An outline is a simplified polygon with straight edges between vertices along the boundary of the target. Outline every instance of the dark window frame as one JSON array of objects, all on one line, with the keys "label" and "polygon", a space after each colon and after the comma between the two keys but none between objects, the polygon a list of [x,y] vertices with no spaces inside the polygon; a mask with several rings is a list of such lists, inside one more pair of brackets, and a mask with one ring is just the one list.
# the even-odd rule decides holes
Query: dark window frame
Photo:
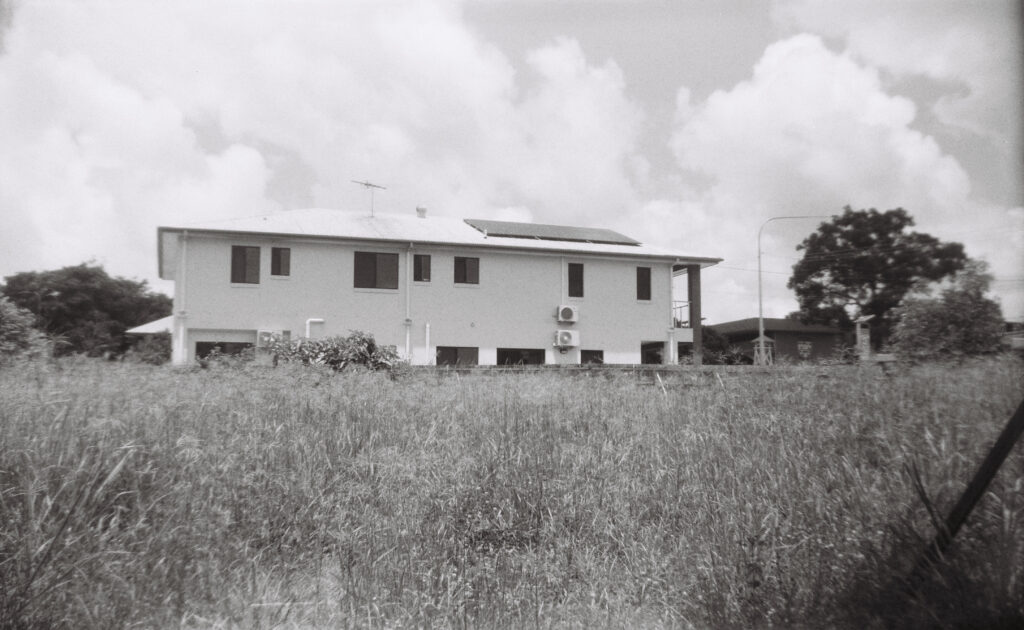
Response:
[{"label": "dark window frame", "polygon": [[479,267],[480,259],[476,257],[454,256],[454,284],[479,285]]},{"label": "dark window frame", "polygon": [[639,301],[651,301],[652,297],[652,271],[651,267],[644,267],[638,266],[636,276],[637,280],[636,289],[636,299]]},{"label": "dark window frame", "polygon": [[604,364],[604,350],[581,350],[581,359],[580,363],[584,365],[589,364]]},{"label": "dark window frame", "polygon": [[416,282],[431,282],[431,256],[428,254],[414,254],[413,267],[413,280]]},{"label": "dark window frame", "polygon": [[290,277],[290,254],[291,248],[287,247],[271,247],[271,268],[270,275],[280,277]]},{"label": "dark window frame", "polygon": [[355,251],[353,258],[353,286],[357,289],[368,289],[397,290],[399,285],[399,254],[386,252],[375,252]]},{"label": "dark window frame", "polygon": [[231,259],[230,280],[232,284],[260,284],[260,268],[261,250],[260,246],[232,245],[231,250]]},{"label": "dark window frame", "polygon": [[567,269],[568,277],[568,297],[575,298],[583,298],[585,293],[584,288],[584,264],[570,262]]}]

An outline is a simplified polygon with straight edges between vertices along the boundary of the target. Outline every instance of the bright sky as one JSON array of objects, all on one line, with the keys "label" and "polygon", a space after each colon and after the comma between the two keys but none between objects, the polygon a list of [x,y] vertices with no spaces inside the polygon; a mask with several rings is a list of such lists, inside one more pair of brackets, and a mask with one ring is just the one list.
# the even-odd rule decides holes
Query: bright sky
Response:
[{"label": "bright sky", "polygon": [[[418,204],[434,214],[606,227],[682,253],[725,258],[724,264],[704,272],[705,323],[757,316],[757,229],[770,216],[838,214],[844,207],[906,208],[917,220],[917,230],[964,243],[970,256],[988,260],[996,277],[994,288],[1008,319],[1024,320],[1024,170],[1021,20],[1017,2],[993,0],[861,1],[631,0],[291,2],[0,1],[0,276],[95,260],[113,274],[146,280],[167,292],[171,284],[156,278],[156,227],[313,207],[368,210],[369,194],[350,180],[368,180],[388,188],[374,196],[378,212],[412,213]],[[817,226],[815,219],[771,222],[762,239],[766,316],[782,317],[797,307],[785,284],[798,255],[793,247]]]}]

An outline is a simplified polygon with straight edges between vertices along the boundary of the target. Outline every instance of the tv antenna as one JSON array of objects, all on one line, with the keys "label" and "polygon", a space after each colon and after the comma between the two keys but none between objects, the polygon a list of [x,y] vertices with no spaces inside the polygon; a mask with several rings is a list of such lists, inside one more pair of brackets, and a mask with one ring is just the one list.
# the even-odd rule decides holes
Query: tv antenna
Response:
[{"label": "tv antenna", "polygon": [[386,190],[386,188],[382,186],[374,184],[368,181],[364,181],[350,180],[354,183],[362,186],[366,188],[370,191],[371,207],[371,217],[375,216],[374,215],[374,189]]}]

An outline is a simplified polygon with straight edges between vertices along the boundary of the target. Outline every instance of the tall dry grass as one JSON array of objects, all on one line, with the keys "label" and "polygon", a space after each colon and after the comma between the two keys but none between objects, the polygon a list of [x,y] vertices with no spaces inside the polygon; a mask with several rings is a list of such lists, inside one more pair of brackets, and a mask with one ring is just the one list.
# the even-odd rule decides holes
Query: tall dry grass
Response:
[{"label": "tall dry grass", "polygon": [[299,367],[189,370],[95,363],[27,364],[0,371],[0,626],[16,628],[207,627],[954,627],[962,623],[1019,623],[1024,617],[1024,456],[1018,446],[946,558],[912,594],[899,583],[934,532],[907,470],[916,467],[928,498],[941,515],[952,504],[1024,393],[1024,364],[1003,358],[959,367],[912,367],[894,375],[848,367],[768,373],[679,373],[655,385],[626,376],[490,375],[406,375],[396,381],[375,372],[333,375]]}]

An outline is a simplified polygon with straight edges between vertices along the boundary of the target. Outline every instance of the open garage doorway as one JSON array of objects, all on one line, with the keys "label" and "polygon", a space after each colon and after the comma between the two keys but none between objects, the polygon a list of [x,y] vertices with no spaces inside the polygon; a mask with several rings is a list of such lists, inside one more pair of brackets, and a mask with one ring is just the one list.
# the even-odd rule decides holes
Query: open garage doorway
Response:
[{"label": "open garage doorway", "polygon": [[665,347],[665,343],[661,341],[653,342],[641,342],[641,364],[650,365],[657,364],[659,365],[663,363],[663,355]]}]

